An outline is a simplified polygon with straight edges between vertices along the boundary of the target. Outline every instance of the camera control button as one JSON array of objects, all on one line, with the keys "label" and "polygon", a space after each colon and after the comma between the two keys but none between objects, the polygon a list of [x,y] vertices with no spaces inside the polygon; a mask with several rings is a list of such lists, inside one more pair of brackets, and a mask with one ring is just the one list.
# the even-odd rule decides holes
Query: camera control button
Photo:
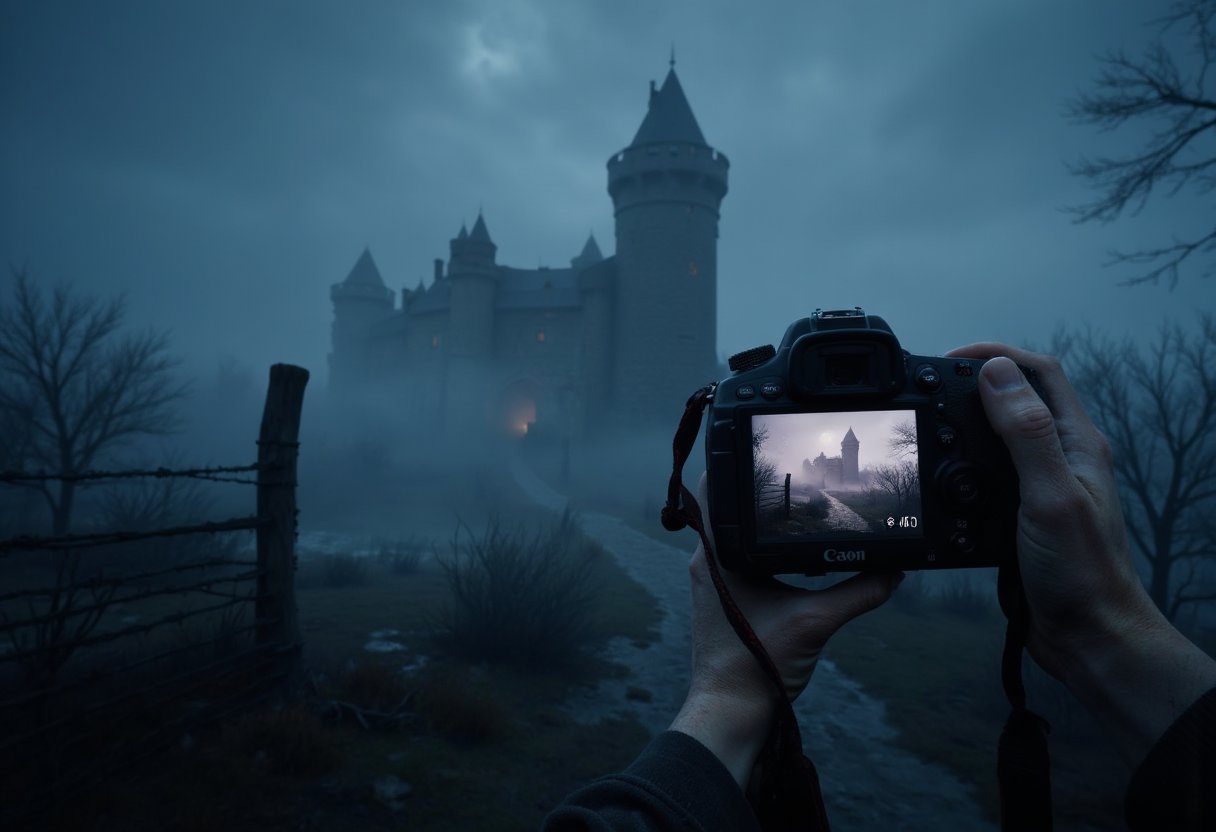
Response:
[{"label": "camera control button", "polygon": [[921,365],[916,372],[916,383],[919,388],[926,392],[935,392],[942,386],[942,378],[937,368],[930,365]]},{"label": "camera control button", "polygon": [[779,398],[783,392],[783,388],[781,384],[776,382],[768,382],[761,385],[760,391],[762,396],[768,400],[773,400]]},{"label": "camera control button", "polygon": [[964,361],[955,362],[954,371],[956,376],[965,377],[969,377],[973,375],[973,370],[972,365]]},{"label": "camera control button", "polygon": [[944,448],[952,448],[957,438],[954,428],[947,426],[943,426],[938,429],[936,433],[938,444]]},{"label": "camera control button", "polygon": [[976,541],[974,536],[968,531],[958,531],[951,535],[950,540],[951,547],[957,552],[964,554],[969,554],[975,551],[976,547]]},{"label": "camera control button", "polygon": [[973,469],[963,468],[952,472],[946,482],[946,491],[950,500],[957,506],[970,506],[979,502],[982,496],[982,482],[979,473]]},{"label": "camera control button", "polygon": [[739,399],[751,399],[755,397],[756,393],[754,385],[746,384],[737,388],[736,393],[736,397]]}]

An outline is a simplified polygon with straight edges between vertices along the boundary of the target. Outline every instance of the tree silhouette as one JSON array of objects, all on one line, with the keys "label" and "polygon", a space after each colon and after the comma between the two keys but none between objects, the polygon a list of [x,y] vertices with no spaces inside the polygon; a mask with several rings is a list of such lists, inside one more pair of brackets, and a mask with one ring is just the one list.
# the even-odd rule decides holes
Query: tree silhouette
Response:
[{"label": "tree silhouette", "polygon": [[[1120,158],[1084,158],[1071,168],[1073,173],[1089,180],[1101,194],[1097,199],[1071,209],[1079,222],[1115,220],[1126,211],[1139,213],[1156,188],[1172,196],[1189,189],[1201,194],[1210,193],[1216,185],[1216,96],[1208,90],[1208,71],[1216,57],[1216,0],[1187,0],[1175,3],[1160,21],[1162,33],[1185,26],[1194,47],[1194,56],[1174,54],[1158,39],[1137,59],[1121,51],[1102,57],[1103,70],[1092,91],[1080,95],[1070,102],[1070,115],[1080,122],[1094,124],[1109,132],[1130,123],[1152,125],[1151,138],[1136,152]],[[1208,232],[1142,251],[1110,251],[1111,261],[1149,267],[1125,283],[1159,282],[1165,276],[1171,289],[1177,284],[1181,265],[1197,253],[1216,252],[1216,223]],[[1204,266],[1204,277],[1212,275],[1213,266]]]},{"label": "tree silhouette", "polygon": [[1185,605],[1216,599],[1216,320],[1206,314],[1192,333],[1173,323],[1163,326],[1152,345],[1142,349],[1129,340],[1115,343],[1090,331],[1079,335],[1057,334],[1053,348],[1062,357],[1098,428],[1104,432],[1110,444],[1131,542],[1149,566],[1149,593],[1162,611],[1173,621]]},{"label": "tree silhouette", "polygon": [[[0,458],[6,466],[42,473],[80,473],[92,466],[102,453],[135,436],[169,432],[176,424],[176,405],[186,390],[170,377],[176,362],[167,355],[167,335],[151,331],[120,335],[125,306],[121,297],[108,300],[78,294],[63,284],[46,293],[24,271],[15,271],[11,301],[0,308],[0,423],[7,431],[0,439]],[[63,478],[53,486],[46,482],[19,483],[40,492],[51,511],[53,532],[64,533],[71,527],[77,481]]]}]

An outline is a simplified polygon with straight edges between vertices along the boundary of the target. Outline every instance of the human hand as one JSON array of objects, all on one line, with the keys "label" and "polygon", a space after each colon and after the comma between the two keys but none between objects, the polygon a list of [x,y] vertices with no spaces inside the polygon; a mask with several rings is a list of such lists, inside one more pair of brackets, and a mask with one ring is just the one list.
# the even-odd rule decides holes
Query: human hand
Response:
[{"label": "human hand", "polygon": [[[692,673],[689,694],[672,728],[697,738],[720,758],[743,787],[763,744],[780,700],[778,691],[728,622],[713,584],[703,546],[699,545],[689,564],[692,587]],[[786,694],[792,701],[806,688],[820,654],[832,634],[851,619],[884,603],[902,578],[901,573],[859,574],[822,591],[795,588],[770,577],[745,577],[723,570],[721,577],[781,674]],[[697,489],[700,506],[708,506],[704,474]],[[713,544],[710,524],[705,523],[706,535]]]},{"label": "human hand", "polygon": [[[988,360],[979,373],[979,391],[989,422],[1008,448],[1020,482],[1017,545],[1019,567],[1030,614],[1027,649],[1038,664],[1067,685],[1086,706],[1112,729],[1116,743],[1134,764],[1173,720],[1216,682],[1216,664],[1170,626],[1146,592],[1132,563],[1109,444],[1087,415],[1079,397],[1056,359],[997,343],[977,343],[951,351],[946,355]],[[1028,385],[1017,364],[1035,369],[1051,408]]]}]

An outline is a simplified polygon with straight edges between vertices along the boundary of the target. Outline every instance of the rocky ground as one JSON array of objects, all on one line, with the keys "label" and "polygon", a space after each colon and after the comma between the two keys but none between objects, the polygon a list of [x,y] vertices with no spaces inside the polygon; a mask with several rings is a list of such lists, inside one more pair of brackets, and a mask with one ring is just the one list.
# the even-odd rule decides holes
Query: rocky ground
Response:
[{"label": "rocky ground", "polygon": [[[807,691],[794,706],[802,729],[804,749],[818,768],[830,818],[837,830],[882,830],[886,832],[935,832],[942,829],[996,830],[972,798],[969,788],[943,768],[924,762],[894,746],[895,731],[886,719],[884,703],[869,696],[829,660],[822,660]],[[610,643],[608,658],[632,670],[627,678],[606,680],[593,689],[587,689],[568,703],[569,711],[581,720],[594,721],[622,712],[632,713],[655,734],[665,729],[681,704],[688,684],[690,614],[687,565],[690,553],[658,542],[608,515],[585,511],[579,515],[585,532],[615,556],[624,569],[656,596],[665,613],[656,642],[642,648],[622,638]],[[536,502],[559,512],[566,506],[564,499],[517,461],[511,466],[519,486]]]}]

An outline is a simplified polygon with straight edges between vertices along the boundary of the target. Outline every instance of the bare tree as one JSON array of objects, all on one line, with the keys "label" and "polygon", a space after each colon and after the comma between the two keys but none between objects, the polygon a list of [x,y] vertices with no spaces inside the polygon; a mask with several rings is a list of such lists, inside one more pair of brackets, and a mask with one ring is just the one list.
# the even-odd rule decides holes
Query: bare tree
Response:
[{"label": "bare tree", "polygon": [[895,425],[891,436],[888,442],[889,448],[894,455],[905,456],[918,451],[918,444],[915,420],[909,419]]},{"label": "bare tree", "polygon": [[[1083,159],[1071,168],[1073,173],[1089,180],[1101,194],[1096,200],[1073,208],[1078,222],[1115,220],[1126,210],[1134,215],[1143,208],[1156,187],[1171,196],[1189,188],[1201,194],[1210,193],[1216,183],[1213,172],[1216,167],[1216,97],[1208,88],[1208,71],[1216,55],[1216,0],[1186,0],[1174,3],[1160,22],[1163,36],[1170,29],[1186,27],[1195,48],[1193,57],[1172,54],[1159,39],[1138,59],[1118,51],[1101,59],[1103,70],[1093,90],[1070,101],[1070,114],[1077,120],[1111,131],[1131,122],[1155,127],[1148,142],[1137,152],[1124,157]],[[1110,251],[1112,262],[1149,266],[1148,270],[1129,279],[1126,283],[1158,282],[1164,275],[1172,289],[1177,283],[1180,266],[1194,254],[1216,252],[1216,223],[1209,231],[1191,239],[1175,239],[1172,243],[1141,251]],[[1212,265],[1204,268],[1204,277],[1212,275]]]},{"label": "bare tree", "polygon": [[1077,335],[1057,334],[1054,351],[1061,355],[1098,428],[1105,433],[1111,446],[1130,538],[1137,553],[1149,563],[1149,595],[1172,621],[1185,605],[1216,599],[1216,320],[1207,315],[1200,317],[1198,329],[1188,332],[1176,323],[1166,324],[1150,347],[1142,350],[1129,340],[1115,343],[1090,331]]},{"label": "bare tree", "polygon": [[769,438],[768,427],[761,427],[753,432],[751,438],[753,453],[753,488],[757,499],[762,488],[775,484],[777,480],[777,464],[762,454],[764,444]]},{"label": "bare tree", "polygon": [[879,466],[874,469],[873,480],[874,488],[895,497],[900,512],[906,509],[912,496],[919,492],[919,473],[917,463],[911,460],[904,460],[899,463]]},{"label": "bare tree", "polygon": [[[176,405],[186,391],[170,377],[176,362],[167,355],[167,335],[151,331],[120,336],[125,304],[121,298],[107,300],[80,295],[62,284],[47,293],[22,271],[15,272],[11,302],[0,308],[0,425],[13,426],[22,444],[18,446],[5,434],[0,458],[8,465],[42,473],[77,473],[87,470],[101,454],[136,435],[168,433],[176,424]],[[71,525],[77,482],[65,478],[53,486],[48,482],[22,483],[41,492],[51,510],[53,532],[64,533]]]}]

